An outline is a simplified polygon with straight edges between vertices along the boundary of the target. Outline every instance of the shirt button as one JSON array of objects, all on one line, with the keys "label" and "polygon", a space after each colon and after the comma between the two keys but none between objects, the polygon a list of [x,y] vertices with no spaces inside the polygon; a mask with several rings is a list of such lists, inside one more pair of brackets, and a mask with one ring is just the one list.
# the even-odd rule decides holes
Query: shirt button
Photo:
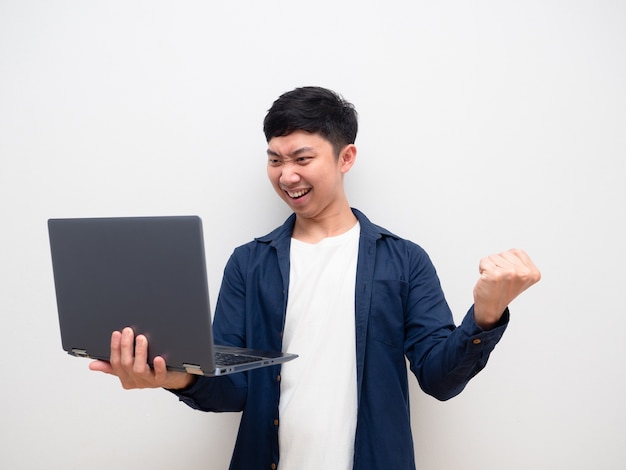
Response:
[{"label": "shirt button", "polygon": [[277,382],[280,382],[281,381],[281,377],[279,373],[276,378]]},{"label": "shirt button", "polygon": [[279,422],[278,418],[277,420],[276,418],[273,422],[274,425],[277,426],[278,426]]},{"label": "shirt button", "polygon": [[473,344],[477,345],[482,343],[481,339],[477,338],[472,341],[473,343]]},{"label": "shirt button", "polygon": [[277,468],[277,465],[274,463],[271,464],[271,469],[274,470]]}]

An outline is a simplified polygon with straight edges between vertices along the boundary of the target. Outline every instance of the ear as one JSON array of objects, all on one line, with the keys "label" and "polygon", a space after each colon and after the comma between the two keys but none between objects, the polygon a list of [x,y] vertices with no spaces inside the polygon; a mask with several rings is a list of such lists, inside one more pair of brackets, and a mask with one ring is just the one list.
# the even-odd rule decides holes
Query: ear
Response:
[{"label": "ear", "polygon": [[340,171],[344,174],[348,172],[351,168],[355,162],[357,153],[357,147],[353,144],[349,144],[342,150],[339,156],[339,161]]}]

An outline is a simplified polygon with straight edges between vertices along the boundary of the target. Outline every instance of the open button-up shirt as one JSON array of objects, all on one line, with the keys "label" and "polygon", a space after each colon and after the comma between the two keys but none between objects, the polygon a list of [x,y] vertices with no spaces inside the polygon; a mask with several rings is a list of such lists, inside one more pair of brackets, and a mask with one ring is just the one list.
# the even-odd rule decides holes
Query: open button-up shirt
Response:
[{"label": "open button-up shirt", "polygon": [[[433,265],[423,249],[370,222],[361,212],[353,210],[361,225],[356,281],[355,310],[358,410],[354,457],[354,470],[392,469],[411,470],[415,468],[409,409],[409,393],[406,358],[423,391],[440,400],[447,400],[461,392],[468,382],[486,365],[489,355],[501,337],[508,323],[508,309],[495,329],[484,331],[475,324],[472,306],[458,327],[454,323]],[[227,263],[217,303],[213,326],[215,343],[266,350],[281,350],[289,286],[289,259],[291,236],[295,220],[293,214],[283,225],[272,232],[236,249]],[[280,395],[280,365],[216,378],[201,377],[189,388],[175,393],[190,407],[206,411],[243,411],[230,469],[234,470],[279,469],[278,427],[281,421],[278,414]]]}]

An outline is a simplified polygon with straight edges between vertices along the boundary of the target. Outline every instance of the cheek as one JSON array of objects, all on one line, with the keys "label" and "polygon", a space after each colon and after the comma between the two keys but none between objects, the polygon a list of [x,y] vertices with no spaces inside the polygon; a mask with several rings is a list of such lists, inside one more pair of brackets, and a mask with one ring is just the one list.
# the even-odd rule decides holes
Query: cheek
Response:
[{"label": "cheek", "polygon": [[278,195],[282,197],[283,196],[283,192],[279,185],[280,173],[279,173],[275,171],[271,171],[274,169],[270,168],[269,168],[267,172],[268,179],[272,187]]},{"label": "cheek", "polygon": [[267,171],[267,175],[270,182],[273,186],[277,185],[279,176],[275,168],[269,167],[268,167]]}]

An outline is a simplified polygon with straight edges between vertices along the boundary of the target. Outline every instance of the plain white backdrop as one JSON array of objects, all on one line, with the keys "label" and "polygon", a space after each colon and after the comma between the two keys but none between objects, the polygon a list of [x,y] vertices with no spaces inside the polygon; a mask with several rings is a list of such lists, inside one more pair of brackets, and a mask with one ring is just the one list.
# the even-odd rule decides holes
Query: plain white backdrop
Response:
[{"label": "plain white backdrop", "polygon": [[69,357],[61,350],[46,225],[49,217],[198,214],[204,219],[211,297],[216,299],[224,265],[234,247],[277,226],[289,214],[266,181],[262,119],[275,97],[299,85],[321,85],[335,89],[355,104],[361,116],[357,164],[346,178],[350,201],[377,223],[424,246],[433,259],[458,322],[470,306],[480,257],[511,247],[525,248],[543,271],[543,281],[513,303],[511,325],[486,368],[459,397],[443,404],[425,396],[412,379],[412,412],[416,457],[420,470],[626,469],[626,380],[623,300],[626,181],[626,5],[619,1],[416,1],[320,0],[316,2],[92,1],[2,0],[0,4],[0,318],[1,332],[0,467],[8,469],[226,469],[240,416],[191,411],[165,390],[124,391],[112,377],[88,372],[88,361]]}]

